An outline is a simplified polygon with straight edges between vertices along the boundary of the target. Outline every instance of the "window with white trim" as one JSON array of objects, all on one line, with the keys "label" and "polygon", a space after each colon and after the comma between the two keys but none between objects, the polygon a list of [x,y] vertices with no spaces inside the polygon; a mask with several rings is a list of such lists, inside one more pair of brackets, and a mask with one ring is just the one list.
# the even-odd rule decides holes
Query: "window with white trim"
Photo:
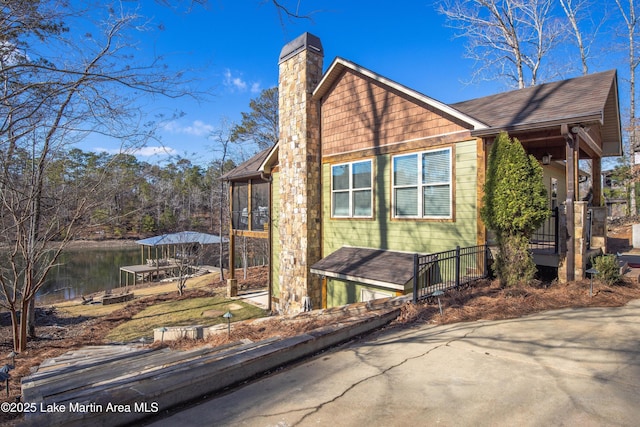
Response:
[{"label": "window with white trim", "polygon": [[394,156],[393,160],[393,217],[398,218],[452,218],[451,152],[451,148],[444,149]]},{"label": "window with white trim", "polygon": [[355,162],[337,165],[332,165],[331,170],[332,208],[332,217],[341,218],[372,218],[373,195],[372,188],[372,160],[365,161]]}]

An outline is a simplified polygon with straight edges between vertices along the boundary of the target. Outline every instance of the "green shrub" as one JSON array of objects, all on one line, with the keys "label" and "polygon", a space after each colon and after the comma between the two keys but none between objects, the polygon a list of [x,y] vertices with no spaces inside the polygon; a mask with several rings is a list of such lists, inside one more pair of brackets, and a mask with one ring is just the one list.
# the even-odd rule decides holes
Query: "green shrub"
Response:
[{"label": "green shrub", "polygon": [[593,267],[597,270],[596,277],[609,285],[613,285],[621,281],[620,267],[616,256],[611,254],[612,255],[602,255],[591,259]]},{"label": "green shrub", "polygon": [[517,139],[511,139],[507,133],[503,132],[494,140],[489,156],[481,216],[487,227],[495,232],[499,249],[496,257],[495,272],[502,286],[511,286],[529,282],[534,276],[536,269],[529,247],[529,240],[532,235],[550,215],[546,189],[544,185],[542,168],[536,159],[528,154]]}]

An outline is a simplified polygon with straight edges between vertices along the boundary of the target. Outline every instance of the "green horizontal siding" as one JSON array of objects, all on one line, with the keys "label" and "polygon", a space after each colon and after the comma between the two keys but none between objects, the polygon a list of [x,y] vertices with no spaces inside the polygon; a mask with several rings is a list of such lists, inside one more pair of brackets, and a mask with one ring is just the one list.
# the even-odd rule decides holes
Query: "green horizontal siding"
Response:
[{"label": "green horizontal siding", "polygon": [[452,249],[458,245],[462,247],[475,245],[477,236],[477,159],[476,141],[474,140],[456,144],[454,176],[455,182],[454,205],[455,221],[415,220],[392,220],[390,211],[392,198],[391,181],[391,155],[378,156],[374,160],[374,219],[331,219],[331,197],[331,164],[323,164],[323,257],[344,246],[353,246],[377,248],[402,251],[428,253],[437,252]]}]

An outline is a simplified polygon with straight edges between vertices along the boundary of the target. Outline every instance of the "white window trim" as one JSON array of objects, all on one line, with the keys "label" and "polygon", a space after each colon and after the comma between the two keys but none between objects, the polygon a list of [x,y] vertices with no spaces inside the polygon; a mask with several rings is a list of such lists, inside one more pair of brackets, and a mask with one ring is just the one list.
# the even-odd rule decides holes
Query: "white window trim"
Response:
[{"label": "white window trim", "polygon": [[[392,206],[391,206],[393,218],[400,219],[453,219],[453,164],[452,151],[451,147],[430,150],[426,150],[418,152],[404,153],[396,156],[392,156],[391,163],[392,185]],[[424,184],[422,182],[422,172],[423,165],[422,156],[424,153],[437,152],[440,151],[448,151],[449,165],[449,173],[448,182],[444,182]],[[433,216],[424,216],[424,187],[430,187],[441,186],[444,185],[449,185],[449,215]],[[395,158],[412,156],[417,155],[417,185],[395,185],[395,177],[394,162]],[[417,188],[417,197],[418,215],[396,215],[395,196],[396,198],[396,189],[401,188]]]},{"label": "white window trim", "polygon": [[[367,159],[350,162],[337,164],[331,164],[330,171],[331,180],[330,184],[331,198],[331,206],[330,208],[331,218],[359,218],[368,219],[373,218],[373,182],[374,172],[373,167],[374,167],[372,159]],[[364,163],[369,162],[371,171],[370,182],[370,186],[356,189],[353,188],[353,175],[352,168],[353,164]],[[364,216],[354,214],[353,193],[370,190],[371,199],[370,201],[371,213],[372,214]],[[348,165],[349,183],[349,188],[344,190],[334,190],[333,179],[333,168]],[[334,193],[349,193],[349,215],[334,215]]]}]

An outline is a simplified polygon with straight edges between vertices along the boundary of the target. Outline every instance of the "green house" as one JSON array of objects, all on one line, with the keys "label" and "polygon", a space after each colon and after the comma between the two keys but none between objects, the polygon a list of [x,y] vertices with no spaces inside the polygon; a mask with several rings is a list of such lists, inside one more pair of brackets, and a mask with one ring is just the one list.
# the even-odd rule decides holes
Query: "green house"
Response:
[{"label": "green house", "polygon": [[[598,205],[601,198],[600,179],[593,180],[590,203],[579,190],[579,160],[590,159],[593,176],[600,176],[602,157],[622,155],[616,71],[612,70],[453,104],[444,104],[343,58],[336,58],[324,71],[322,45],[318,37],[305,33],[282,48],[279,64],[279,142],[238,168],[253,182],[269,183],[269,220],[258,229],[238,230],[233,223],[231,236],[257,232],[270,243],[270,291],[273,309],[285,313],[412,293],[414,253],[430,254],[455,248],[479,245],[492,241],[479,216],[488,152],[492,141],[502,130],[519,139],[527,151],[542,163],[551,206],[558,214],[538,242],[536,262],[556,268],[561,281],[583,276],[589,251],[606,251],[606,208]],[[233,170],[228,178],[232,183],[232,194],[244,185]]]}]

